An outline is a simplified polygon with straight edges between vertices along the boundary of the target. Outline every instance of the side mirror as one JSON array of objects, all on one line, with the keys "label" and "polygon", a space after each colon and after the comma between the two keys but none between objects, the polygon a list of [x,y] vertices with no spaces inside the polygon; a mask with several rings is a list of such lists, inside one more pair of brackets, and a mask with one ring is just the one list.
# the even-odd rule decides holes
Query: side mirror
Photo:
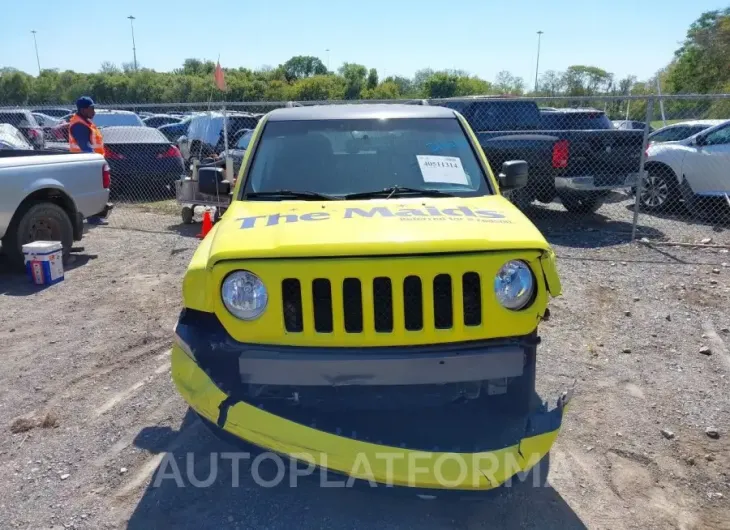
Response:
[{"label": "side mirror", "polygon": [[698,146],[702,146],[706,145],[706,141],[705,136],[698,136],[691,140],[690,145]]},{"label": "side mirror", "polygon": [[225,180],[225,173],[223,169],[218,167],[201,167],[198,171],[198,188],[201,193],[208,195],[229,195],[231,191],[231,185],[229,181]]},{"label": "side mirror", "polygon": [[527,161],[517,160],[503,162],[501,171],[498,176],[499,183],[501,191],[506,191],[521,188],[526,186],[528,181],[528,165]]}]

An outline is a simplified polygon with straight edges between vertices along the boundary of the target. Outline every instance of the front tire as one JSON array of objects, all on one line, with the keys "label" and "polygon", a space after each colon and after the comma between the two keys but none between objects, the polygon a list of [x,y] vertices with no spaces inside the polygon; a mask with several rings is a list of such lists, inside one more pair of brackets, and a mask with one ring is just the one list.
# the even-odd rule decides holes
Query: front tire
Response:
[{"label": "front tire", "polygon": [[658,170],[654,169],[648,172],[646,179],[642,186],[641,195],[639,199],[641,207],[648,211],[657,211],[676,204],[679,198],[677,186],[677,181],[675,175],[668,170]]},{"label": "front tire", "polygon": [[606,196],[605,194],[593,193],[572,193],[568,194],[562,194],[560,198],[563,205],[568,212],[575,214],[584,214],[595,213],[604,203]]},{"label": "front tire", "polygon": [[11,268],[16,271],[21,272],[25,266],[22,245],[38,240],[51,241],[61,241],[63,248],[63,263],[67,262],[73,243],[73,223],[65,210],[56,204],[47,202],[29,202],[17,211],[3,240],[3,248],[7,255]]}]

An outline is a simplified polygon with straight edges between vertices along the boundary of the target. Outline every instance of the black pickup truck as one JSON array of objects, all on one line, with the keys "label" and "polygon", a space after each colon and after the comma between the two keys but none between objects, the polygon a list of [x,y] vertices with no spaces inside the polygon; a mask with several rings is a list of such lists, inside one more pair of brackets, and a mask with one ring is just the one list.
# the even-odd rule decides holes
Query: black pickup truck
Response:
[{"label": "black pickup truck", "polygon": [[530,175],[527,187],[505,194],[522,210],[535,200],[548,204],[558,197],[568,211],[576,213],[595,213],[612,190],[627,189],[634,185],[640,168],[640,158],[643,142],[643,130],[616,130],[603,112],[591,109],[559,109],[541,110],[533,100],[474,97],[466,99],[442,100],[430,103],[451,108],[462,114],[474,130],[492,168],[498,168],[507,160],[524,160],[528,162]]}]

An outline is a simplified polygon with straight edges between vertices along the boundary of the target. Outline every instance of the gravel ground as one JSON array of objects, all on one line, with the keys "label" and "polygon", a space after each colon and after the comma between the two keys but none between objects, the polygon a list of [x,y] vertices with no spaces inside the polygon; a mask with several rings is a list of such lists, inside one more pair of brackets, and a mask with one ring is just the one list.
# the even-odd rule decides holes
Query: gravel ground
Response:
[{"label": "gravel ground", "polygon": [[[118,209],[111,225],[90,229],[62,284],[38,292],[20,276],[0,273],[0,341],[4,346],[0,387],[0,528],[368,528],[730,528],[730,357],[728,350],[730,315],[730,254],[722,248],[702,249],[627,243],[626,217],[615,221],[601,216],[579,228],[560,221],[557,214],[535,214],[556,248],[565,295],[552,303],[552,318],[540,329],[543,340],[539,355],[539,391],[548,399],[577,379],[576,396],[550,458],[549,486],[507,488],[488,499],[470,502],[427,501],[373,491],[318,487],[307,480],[296,487],[259,488],[242,469],[239,488],[232,487],[231,468],[219,467],[216,481],[207,488],[176,487],[174,479],[152,485],[165,454],[183,463],[189,453],[195,457],[195,475],[201,480],[209,474],[209,453],[231,450],[209,434],[178,397],[169,378],[171,331],[179,312],[181,277],[198,241],[191,236],[200,226],[177,227],[178,218]],[[694,240],[712,235],[714,243],[730,243],[728,232],[685,226],[683,233]],[[153,232],[114,228],[131,220]],[[718,430],[718,439],[706,435],[708,427]]]}]

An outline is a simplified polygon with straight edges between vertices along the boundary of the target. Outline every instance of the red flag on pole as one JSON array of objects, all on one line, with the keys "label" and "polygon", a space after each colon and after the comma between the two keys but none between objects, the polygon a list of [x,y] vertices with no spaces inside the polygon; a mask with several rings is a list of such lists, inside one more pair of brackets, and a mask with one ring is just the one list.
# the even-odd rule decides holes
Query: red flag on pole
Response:
[{"label": "red flag on pole", "polygon": [[214,76],[216,85],[219,90],[223,91],[227,90],[225,79],[224,72],[221,67],[219,62],[217,62]]}]

